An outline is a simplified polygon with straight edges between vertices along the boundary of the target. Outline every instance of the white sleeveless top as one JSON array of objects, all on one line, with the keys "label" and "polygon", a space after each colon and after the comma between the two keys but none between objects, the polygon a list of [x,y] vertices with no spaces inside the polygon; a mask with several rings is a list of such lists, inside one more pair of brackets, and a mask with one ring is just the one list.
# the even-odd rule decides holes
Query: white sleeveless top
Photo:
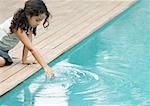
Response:
[{"label": "white sleeveless top", "polygon": [[19,38],[17,37],[15,33],[10,34],[10,29],[9,28],[11,24],[11,20],[14,18],[12,17],[8,19],[4,22],[5,23],[0,24],[0,50],[2,50],[6,51],[10,50],[16,46],[19,42]]}]

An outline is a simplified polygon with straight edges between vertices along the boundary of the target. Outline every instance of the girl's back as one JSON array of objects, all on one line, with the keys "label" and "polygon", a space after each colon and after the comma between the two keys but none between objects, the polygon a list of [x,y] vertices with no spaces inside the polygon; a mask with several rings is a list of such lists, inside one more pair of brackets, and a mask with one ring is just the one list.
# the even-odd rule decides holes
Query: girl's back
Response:
[{"label": "girl's back", "polygon": [[[9,28],[11,24],[11,22],[13,18],[14,17],[11,17],[9,18],[1,24],[0,23],[0,28],[4,30],[5,32],[10,33],[10,29]],[[0,34],[0,36],[1,36],[1,35]]]},{"label": "girl's back", "polygon": [[11,24],[11,22],[13,18],[11,16],[10,18],[3,22],[0,26],[0,49],[6,51],[10,50],[16,46],[18,44],[19,40],[17,36],[16,37],[15,33],[11,33],[10,30],[10,28],[9,28]]}]

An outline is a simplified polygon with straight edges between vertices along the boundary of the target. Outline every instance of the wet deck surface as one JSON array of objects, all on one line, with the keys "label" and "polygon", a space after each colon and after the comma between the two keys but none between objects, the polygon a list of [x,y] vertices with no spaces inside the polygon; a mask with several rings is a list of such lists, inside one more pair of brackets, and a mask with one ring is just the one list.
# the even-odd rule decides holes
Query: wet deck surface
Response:
[{"label": "wet deck surface", "polygon": [[[114,17],[126,9],[136,1],[134,0],[118,0],[114,1],[110,0],[106,1],[102,0],[97,0],[93,1],[89,0],[56,0],[58,1],[52,0],[44,0],[49,9],[53,16],[53,19],[49,22],[51,23],[49,28],[45,29],[41,26],[39,26],[37,33],[38,33],[36,37],[33,38],[33,42],[34,46],[38,49],[43,56],[47,63],[48,63],[52,61],[66,51],[81,41],[88,36],[97,29],[101,27],[108,22]],[[38,71],[41,67],[39,64],[33,65],[25,65],[21,64],[21,62],[22,50],[23,46],[20,42],[14,49],[10,51],[10,54],[13,58],[14,63],[10,66],[8,66],[0,68],[0,96],[2,95],[13,88],[33,74]],[[26,0],[17,0],[9,1],[1,0],[0,5],[0,23],[1,23],[8,18],[11,17],[18,8],[22,8],[24,5],[24,1]],[[29,60],[33,60],[33,57],[30,52],[28,56]],[[5,8],[8,7],[10,8]]]}]

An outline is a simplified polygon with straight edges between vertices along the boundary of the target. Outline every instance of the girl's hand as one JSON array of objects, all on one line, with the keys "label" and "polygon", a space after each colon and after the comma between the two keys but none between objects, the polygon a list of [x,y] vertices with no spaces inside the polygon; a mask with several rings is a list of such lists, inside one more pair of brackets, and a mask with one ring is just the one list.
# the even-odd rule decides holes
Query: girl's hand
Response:
[{"label": "girl's hand", "polygon": [[44,68],[46,75],[46,77],[50,78],[54,77],[54,73],[53,73],[51,68],[48,66],[44,67]]},{"label": "girl's hand", "polygon": [[30,65],[33,64],[37,64],[37,62],[35,61],[24,60],[26,61],[22,61],[22,64]]}]

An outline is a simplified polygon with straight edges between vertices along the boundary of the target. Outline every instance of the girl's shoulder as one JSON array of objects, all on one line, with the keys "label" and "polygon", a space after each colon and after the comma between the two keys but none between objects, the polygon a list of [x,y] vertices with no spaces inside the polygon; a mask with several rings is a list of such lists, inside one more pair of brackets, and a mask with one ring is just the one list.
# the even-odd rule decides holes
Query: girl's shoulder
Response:
[{"label": "girl's shoulder", "polygon": [[11,22],[13,18],[14,17],[11,17],[6,20],[1,24],[0,23],[0,28],[4,30],[5,32],[10,33],[10,29],[9,28],[11,24]]}]

